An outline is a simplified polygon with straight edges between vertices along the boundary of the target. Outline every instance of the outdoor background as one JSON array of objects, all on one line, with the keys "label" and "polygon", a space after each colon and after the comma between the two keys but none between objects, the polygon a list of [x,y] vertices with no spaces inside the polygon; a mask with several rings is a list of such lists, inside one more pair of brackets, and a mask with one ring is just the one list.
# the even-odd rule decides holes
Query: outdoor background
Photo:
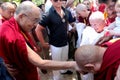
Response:
[{"label": "outdoor background", "polygon": [[[0,0],[0,2],[6,2],[10,1],[11,2],[15,2],[18,6],[20,2],[24,1],[26,0]],[[43,4],[45,0],[29,0],[35,3],[37,5]],[[82,0],[75,0],[75,4],[81,1]]]}]

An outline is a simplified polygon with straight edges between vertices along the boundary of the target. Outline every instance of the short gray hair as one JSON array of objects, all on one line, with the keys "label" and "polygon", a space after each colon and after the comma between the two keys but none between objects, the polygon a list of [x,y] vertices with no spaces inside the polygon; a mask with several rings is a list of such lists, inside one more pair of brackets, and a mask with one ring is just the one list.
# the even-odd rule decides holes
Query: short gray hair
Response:
[{"label": "short gray hair", "polygon": [[30,1],[25,1],[21,3],[17,8],[15,13],[16,15],[20,13],[29,13],[33,12],[33,7],[35,4]]},{"label": "short gray hair", "polygon": [[77,5],[76,10],[77,11],[87,10],[88,9],[87,6],[82,3],[81,3]]},{"label": "short gray hair", "polygon": [[14,8],[14,5],[12,3],[8,2],[5,2],[1,4],[1,9],[4,10],[5,10],[12,7]]}]

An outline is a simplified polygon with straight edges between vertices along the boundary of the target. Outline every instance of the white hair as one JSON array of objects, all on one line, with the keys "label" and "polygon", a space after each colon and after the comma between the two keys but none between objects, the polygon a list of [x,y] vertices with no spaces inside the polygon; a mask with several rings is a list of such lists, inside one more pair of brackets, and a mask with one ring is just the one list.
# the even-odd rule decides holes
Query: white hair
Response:
[{"label": "white hair", "polygon": [[95,19],[105,20],[105,18],[103,13],[99,11],[94,11],[96,12],[92,12],[91,16],[90,14],[89,20],[97,20]]},{"label": "white hair", "polygon": [[82,3],[81,3],[77,5],[76,10],[77,11],[87,10],[88,9],[87,6]]}]

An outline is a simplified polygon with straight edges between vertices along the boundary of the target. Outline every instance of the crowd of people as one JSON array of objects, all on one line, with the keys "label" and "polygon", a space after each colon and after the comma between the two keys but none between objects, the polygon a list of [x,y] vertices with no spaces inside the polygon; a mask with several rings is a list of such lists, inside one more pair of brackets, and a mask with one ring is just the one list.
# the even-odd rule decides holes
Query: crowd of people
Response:
[{"label": "crowd of people", "polygon": [[[120,50],[119,52],[120,44],[120,25],[120,0],[106,0],[108,1],[100,0],[84,0],[74,5],[75,0],[45,0],[45,3],[38,6],[31,1],[24,1],[18,5],[13,2],[4,2],[0,4],[0,58],[4,63],[5,67],[7,73],[4,72],[4,76],[0,74],[0,79],[5,80],[40,80],[40,76],[38,72],[38,67],[43,73],[47,73],[48,68],[53,71],[53,80],[64,80],[61,75],[68,74],[73,74],[72,69],[76,70],[78,80],[120,80]],[[10,77],[5,78],[5,74]],[[0,70],[1,74],[3,70]]]}]

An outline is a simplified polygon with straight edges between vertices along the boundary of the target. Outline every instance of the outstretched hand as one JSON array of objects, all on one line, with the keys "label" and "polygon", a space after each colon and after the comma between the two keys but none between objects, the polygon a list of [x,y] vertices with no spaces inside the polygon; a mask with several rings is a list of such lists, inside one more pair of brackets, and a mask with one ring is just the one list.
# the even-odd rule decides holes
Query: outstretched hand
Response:
[{"label": "outstretched hand", "polygon": [[101,45],[106,42],[110,40],[111,38],[112,40],[112,36],[104,36],[100,38],[96,44],[97,45]]},{"label": "outstretched hand", "polygon": [[82,70],[80,69],[76,62],[75,61],[74,68],[77,72],[81,73]]}]

